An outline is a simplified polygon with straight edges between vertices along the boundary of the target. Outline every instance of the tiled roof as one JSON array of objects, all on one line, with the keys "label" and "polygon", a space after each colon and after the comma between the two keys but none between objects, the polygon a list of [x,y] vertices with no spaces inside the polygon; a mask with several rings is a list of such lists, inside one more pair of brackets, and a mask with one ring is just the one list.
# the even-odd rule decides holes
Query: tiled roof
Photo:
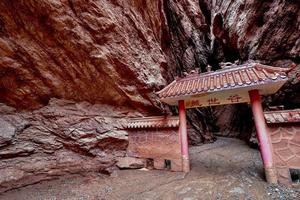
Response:
[{"label": "tiled roof", "polygon": [[131,129],[150,128],[167,128],[178,127],[179,125],[179,118],[175,116],[167,116],[169,117],[163,116],[154,116],[150,117],[146,117],[136,118],[130,119],[128,123],[127,128]]},{"label": "tiled roof", "polygon": [[191,74],[186,77],[175,80],[163,89],[157,93],[161,99],[175,98],[185,96],[207,93],[215,92],[225,90],[243,88],[248,87],[252,87],[263,85],[272,82],[283,81],[287,81],[287,72],[291,69],[285,68],[281,68],[273,67],[256,63],[251,63],[249,64],[241,65],[233,67],[228,67],[215,71],[208,72],[199,74]]},{"label": "tiled roof", "polygon": [[293,110],[288,110],[272,111],[264,112],[264,115],[267,123],[283,123],[296,122],[300,122],[300,109],[297,109]]}]

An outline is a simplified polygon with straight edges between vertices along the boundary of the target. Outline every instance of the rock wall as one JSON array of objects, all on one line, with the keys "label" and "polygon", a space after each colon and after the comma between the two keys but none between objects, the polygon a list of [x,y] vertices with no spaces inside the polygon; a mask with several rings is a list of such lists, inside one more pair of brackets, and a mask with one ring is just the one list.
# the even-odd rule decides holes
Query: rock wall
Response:
[{"label": "rock wall", "polygon": [[162,19],[162,6],[159,1],[108,1],[56,0],[52,1],[46,0],[36,1],[32,0],[24,1],[15,1],[5,0],[0,2],[0,49],[1,57],[0,61],[1,73],[0,100],[19,109],[35,109],[47,105],[50,98],[54,97],[74,100],[108,104],[117,106],[126,105],[144,110],[158,111],[156,103],[153,97],[153,91],[166,83],[161,74],[166,66],[166,60],[160,47],[161,26],[164,25]]},{"label": "rock wall", "polygon": [[299,43],[299,23],[300,19],[299,10],[299,1],[281,1],[277,0],[273,1],[260,1],[256,0],[244,1],[232,1],[213,0],[209,1],[206,1],[213,17],[212,22],[212,32],[216,42],[214,45],[223,47],[224,56],[229,60],[240,59],[244,60],[253,59],[263,61],[267,63],[280,64],[280,61],[299,62],[299,52],[300,48]]},{"label": "rock wall", "polygon": [[0,119],[0,171],[1,175],[0,180],[0,193],[11,188],[34,183],[42,180],[54,178],[57,176],[69,173],[78,173],[90,171],[95,171],[105,173],[109,173],[115,163],[115,158],[124,156],[128,145],[127,132],[123,130],[127,124],[125,119],[135,114],[135,111],[122,108],[88,103],[87,102],[77,103],[71,101],[52,99],[46,107],[32,111],[17,112],[14,108],[1,104]]}]

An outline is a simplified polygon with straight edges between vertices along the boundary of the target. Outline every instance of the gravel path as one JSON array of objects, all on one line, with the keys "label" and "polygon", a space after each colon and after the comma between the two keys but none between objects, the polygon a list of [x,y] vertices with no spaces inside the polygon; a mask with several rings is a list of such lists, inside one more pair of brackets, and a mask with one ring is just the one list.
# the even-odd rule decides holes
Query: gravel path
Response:
[{"label": "gravel path", "polygon": [[191,166],[192,170],[189,174],[152,170],[147,171],[143,170],[128,170],[116,171],[110,176],[106,176],[99,174],[74,175],[40,183],[9,191],[0,195],[0,200],[10,200],[14,199],[21,200],[60,200],[64,199],[77,200],[115,199],[146,200],[158,199],[167,200],[199,200],[244,199],[250,200],[259,199],[279,199],[285,200],[300,199],[300,189],[291,189],[279,186],[269,185],[264,181],[261,159],[258,151],[250,148],[241,141],[234,139],[220,138],[214,143],[190,148]]}]

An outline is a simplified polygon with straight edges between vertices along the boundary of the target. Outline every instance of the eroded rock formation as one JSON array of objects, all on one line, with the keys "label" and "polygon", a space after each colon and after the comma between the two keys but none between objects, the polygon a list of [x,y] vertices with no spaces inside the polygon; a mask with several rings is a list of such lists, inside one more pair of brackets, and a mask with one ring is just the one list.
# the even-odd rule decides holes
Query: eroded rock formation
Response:
[{"label": "eroded rock formation", "polygon": [[[126,144],[125,120],[131,116],[144,116],[169,112],[176,113],[176,109],[163,106],[154,93],[176,77],[195,69],[204,72],[208,63],[214,70],[220,68],[220,62],[246,62],[253,59],[266,64],[284,67],[300,63],[300,10],[298,1],[275,1],[177,0],[86,0],[34,0],[18,1],[2,0],[0,4],[0,100],[1,104],[0,117],[0,190],[4,191],[10,188],[32,183],[66,173],[77,173],[90,170],[102,171],[114,165],[115,157],[123,156]],[[251,113],[248,105],[189,110],[188,115],[190,140],[192,144],[213,141],[214,137],[210,132],[219,132],[224,135],[246,137],[253,132]],[[291,80],[279,93],[265,99],[266,105],[276,105],[283,104],[290,108],[299,107],[300,92],[299,73],[295,71]]]},{"label": "eroded rock formation", "polygon": [[0,2],[0,12],[1,80],[0,100],[12,106],[22,109],[35,109],[46,105],[51,97],[70,99],[77,101],[88,101],[94,103],[103,103],[117,106],[126,105],[133,107],[157,111],[152,92],[165,83],[162,73],[167,64],[159,43],[162,23],[161,16],[162,8],[158,1],[150,1],[142,3],[138,1],[84,1],[78,0],[50,1],[46,0],[38,1],[12,1],[6,0]]},{"label": "eroded rock formation", "polygon": [[115,158],[124,156],[127,145],[127,133],[124,129],[126,125],[126,117],[136,114],[134,110],[130,111],[121,107],[115,107],[86,103],[88,102],[75,103],[71,101],[52,99],[46,107],[32,111],[28,111],[18,112],[14,109],[1,104],[0,119],[1,130],[0,135],[0,171],[1,175],[0,180],[0,192],[10,188],[33,183],[68,173],[79,173],[89,171],[95,171],[109,173],[110,168],[116,163]]},{"label": "eroded rock formation", "polygon": [[259,60],[262,62],[274,65],[281,65],[288,64],[292,62],[299,62],[300,41],[299,36],[299,24],[300,20],[299,1],[281,1],[277,0],[273,1],[259,1],[255,0],[245,1],[227,1],[217,0],[215,1],[207,1],[207,5],[211,11],[211,15],[214,16],[212,20],[212,31],[217,43],[216,46],[222,46],[224,56],[229,62],[239,58],[244,61],[251,59]]}]

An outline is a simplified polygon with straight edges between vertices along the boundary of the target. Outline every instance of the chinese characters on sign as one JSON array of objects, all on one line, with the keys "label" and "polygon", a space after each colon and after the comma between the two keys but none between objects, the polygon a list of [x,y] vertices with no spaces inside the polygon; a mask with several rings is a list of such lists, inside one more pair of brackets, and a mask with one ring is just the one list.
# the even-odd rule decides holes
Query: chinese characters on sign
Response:
[{"label": "chinese characters on sign", "polygon": [[208,101],[208,105],[220,105],[220,103],[219,99],[215,98],[212,98],[208,99],[207,103]]},{"label": "chinese characters on sign", "polygon": [[187,101],[186,107],[201,107],[202,105],[199,100],[190,100],[192,101]]},{"label": "chinese characters on sign", "polygon": [[186,108],[193,108],[197,107],[214,106],[219,105],[232,104],[249,102],[249,97],[248,93],[242,93],[238,94],[232,93],[230,94],[225,94],[227,95],[221,94],[223,95],[217,95],[211,96],[211,95],[195,98],[185,100],[185,104]]},{"label": "chinese characters on sign", "polygon": [[241,97],[240,96],[236,94],[237,95],[231,95],[226,99],[229,100],[233,103],[238,103],[240,100],[241,99],[243,98]]}]

